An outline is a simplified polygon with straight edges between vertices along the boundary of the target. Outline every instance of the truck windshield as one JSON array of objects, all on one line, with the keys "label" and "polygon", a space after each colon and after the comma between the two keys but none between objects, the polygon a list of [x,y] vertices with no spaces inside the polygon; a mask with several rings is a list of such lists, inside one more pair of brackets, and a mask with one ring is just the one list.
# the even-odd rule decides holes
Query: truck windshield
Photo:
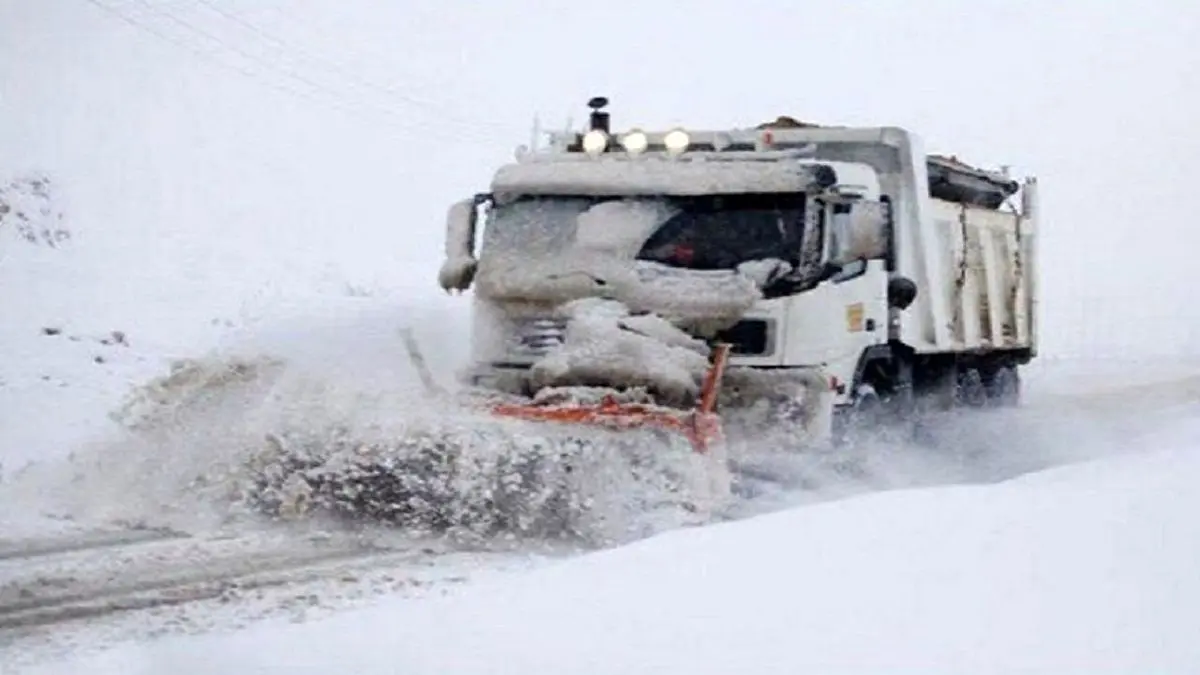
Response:
[{"label": "truck windshield", "polygon": [[[703,270],[732,269],[745,261],[774,258],[796,263],[800,254],[804,226],[805,194],[763,194],[709,195],[694,197],[601,198],[587,197],[529,197],[496,206],[490,212],[482,243],[483,253],[506,251],[537,256],[562,252],[572,247],[579,237],[580,216],[599,204],[616,201],[625,202],[639,217],[626,223],[610,223],[619,236],[628,236],[638,259],[684,268]],[[654,214],[649,228],[634,220],[644,220],[644,214]],[[604,219],[599,217],[593,227],[601,227]],[[591,234],[581,238],[595,239]]]},{"label": "truck windshield", "polygon": [[732,269],[747,261],[774,258],[794,263],[798,262],[804,224],[804,194],[746,194],[680,198],[672,200],[678,211],[664,222],[645,243],[638,257],[673,266],[705,270]]},{"label": "truck windshield", "polygon": [[599,200],[571,197],[526,197],[510,203],[494,205],[489,211],[481,243],[482,254],[519,252],[523,254],[538,255],[559,253],[569,248],[574,241],[577,229],[577,217]]}]

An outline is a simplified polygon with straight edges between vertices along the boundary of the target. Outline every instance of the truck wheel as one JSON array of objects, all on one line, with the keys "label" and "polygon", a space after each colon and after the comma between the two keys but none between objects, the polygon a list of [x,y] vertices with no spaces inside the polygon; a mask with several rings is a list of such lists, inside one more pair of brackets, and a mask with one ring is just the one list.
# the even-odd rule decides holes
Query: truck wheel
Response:
[{"label": "truck wheel", "polygon": [[1014,407],[1018,405],[1020,400],[1020,381],[1019,374],[1016,368],[1012,366],[1001,366],[985,374],[983,382],[987,392],[989,407]]},{"label": "truck wheel", "polygon": [[857,390],[852,403],[835,415],[833,436],[835,446],[840,447],[849,445],[866,436],[876,433],[884,419],[885,407],[879,395],[871,385],[862,385]]},{"label": "truck wheel", "polygon": [[876,428],[884,419],[884,408],[882,400],[875,388],[870,385],[864,385],[859,388],[853,407],[853,415],[857,424],[867,428]]},{"label": "truck wheel", "polygon": [[919,407],[922,412],[937,413],[950,411],[957,406],[959,373],[955,366],[946,366],[933,371],[919,393]]},{"label": "truck wheel", "polygon": [[959,371],[958,386],[958,402],[962,405],[973,408],[979,408],[988,405],[989,396],[983,376],[977,368],[967,368]]}]

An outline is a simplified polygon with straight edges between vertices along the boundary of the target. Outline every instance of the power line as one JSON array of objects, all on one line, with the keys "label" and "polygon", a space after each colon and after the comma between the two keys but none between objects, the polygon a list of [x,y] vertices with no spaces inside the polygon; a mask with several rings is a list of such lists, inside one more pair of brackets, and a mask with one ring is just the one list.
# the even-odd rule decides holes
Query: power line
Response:
[{"label": "power line", "polygon": [[[277,47],[284,53],[290,51],[300,55],[305,60],[320,65],[324,64],[325,68],[349,78],[362,87],[393,97],[410,105],[426,109],[444,117],[457,117],[450,113],[437,103],[416,97],[393,86],[382,85],[361,77],[351,68],[331,59],[315,56],[239,15],[229,11],[211,0],[195,0],[200,4],[251,32]],[[484,119],[483,124],[498,126]]]},{"label": "power line", "polygon": [[[318,82],[307,77],[277,66],[259,56],[225,40],[209,31],[194,25],[165,10],[156,7],[147,0],[133,0],[139,5],[183,28],[210,40],[247,59],[319,91],[332,95],[337,100],[341,95]],[[384,108],[380,111],[389,114],[395,114],[392,110]]]},{"label": "power line", "polygon": [[315,100],[310,94],[299,90],[283,86],[260,77],[253,71],[230,64],[226,62],[212,59],[210,54],[158,30],[151,25],[143,23],[116,9],[97,0],[85,0],[86,2],[119,19],[136,29],[144,31],[168,43],[185,50],[202,59],[226,68],[252,79],[257,80],[277,90]]},{"label": "power line", "polygon": [[[199,58],[221,66],[280,91],[318,102],[322,101],[310,91],[284,85],[263,77],[251,70],[214,58],[212,54],[171,36],[148,23],[135,19],[128,14],[97,0],[84,0],[137,29],[145,31],[166,42],[189,52]],[[170,13],[155,7],[144,0],[134,1],[154,13],[237,54],[243,58],[275,71],[295,81],[331,96],[324,103],[353,116],[362,112],[343,103],[339,94],[318,82],[299,74],[283,69],[256,55],[228,42],[208,31],[197,27]],[[456,140],[461,140],[465,135],[477,140],[483,140],[476,128],[459,129],[466,133],[457,136]],[[397,114],[394,110],[376,107],[379,112],[391,117]],[[414,125],[392,124],[398,128],[411,130]],[[444,130],[439,129],[437,135],[444,135]]]},{"label": "power line", "polygon": [[[354,41],[352,49],[343,49],[343,51],[364,59],[381,62],[388,62],[392,54],[392,50],[382,50],[372,47],[369,41]],[[295,26],[305,30],[309,33],[321,33],[326,30],[323,26],[315,26],[311,20],[306,18],[301,14],[287,12],[277,7],[267,9],[277,17],[282,16],[289,26]],[[419,82],[413,81],[419,78],[420,74],[413,70],[406,68],[401,72],[409,79],[404,84],[407,89],[419,88],[427,93],[430,89],[439,94],[442,90],[440,77],[438,83],[431,87],[427,81],[423,79]],[[420,3],[409,3],[413,6],[407,8],[412,12],[421,13]],[[412,25],[418,24],[421,18],[414,18]],[[427,94],[425,99],[434,99],[433,94]],[[411,63],[413,59],[405,59],[402,63]],[[400,67],[399,64],[392,63],[393,67]]]}]

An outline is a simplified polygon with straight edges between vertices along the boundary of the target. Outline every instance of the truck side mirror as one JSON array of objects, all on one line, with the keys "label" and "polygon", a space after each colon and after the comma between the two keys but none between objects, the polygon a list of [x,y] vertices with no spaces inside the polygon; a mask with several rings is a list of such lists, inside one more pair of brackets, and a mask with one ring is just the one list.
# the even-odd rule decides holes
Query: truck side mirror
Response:
[{"label": "truck side mirror", "polygon": [[473,282],[477,265],[474,248],[477,222],[477,206],[481,201],[479,196],[455,202],[448,211],[445,228],[445,257],[438,276],[439,285],[447,292],[467,290]]},{"label": "truck side mirror", "polygon": [[887,203],[875,201],[856,200],[849,203],[843,203],[835,207],[828,233],[830,241],[828,263],[840,266],[858,260],[868,260],[886,257],[889,250],[889,239],[890,220]]}]

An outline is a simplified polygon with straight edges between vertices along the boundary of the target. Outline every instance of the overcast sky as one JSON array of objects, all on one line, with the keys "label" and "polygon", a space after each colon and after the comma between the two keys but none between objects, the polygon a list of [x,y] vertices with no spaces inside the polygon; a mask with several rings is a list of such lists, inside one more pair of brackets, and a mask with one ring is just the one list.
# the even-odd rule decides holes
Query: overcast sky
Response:
[{"label": "overcast sky", "polygon": [[164,255],[177,255],[197,240],[308,242],[334,258],[370,268],[414,264],[432,290],[446,204],[485,186],[490,173],[527,135],[535,112],[549,125],[583,119],[588,96],[609,95],[615,125],[749,126],[781,114],[827,123],[907,126],[923,136],[930,150],[1039,175],[1042,180],[1046,323],[1078,343],[1121,331],[1127,343],[1200,334],[1200,312],[1190,293],[1200,235],[1189,213],[1199,179],[1200,5],[1182,2],[888,0],[816,3],[788,0],[584,2],[409,0],[0,0],[0,167],[5,173],[39,166],[64,177],[80,230],[113,232],[111,242],[133,237],[162,239]]}]

